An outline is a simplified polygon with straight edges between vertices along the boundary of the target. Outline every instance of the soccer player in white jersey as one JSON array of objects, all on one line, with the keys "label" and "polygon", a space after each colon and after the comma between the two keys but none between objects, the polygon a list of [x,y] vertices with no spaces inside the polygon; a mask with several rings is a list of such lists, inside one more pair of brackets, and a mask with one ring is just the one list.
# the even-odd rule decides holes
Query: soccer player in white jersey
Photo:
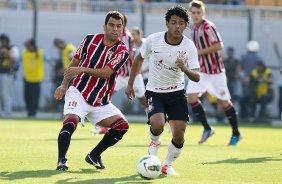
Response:
[{"label": "soccer player in white jersey", "polygon": [[162,173],[167,174],[177,175],[177,172],[173,169],[171,165],[174,160],[179,157],[184,143],[184,135],[186,127],[186,123],[189,119],[188,110],[184,87],[184,74],[186,74],[190,80],[192,80],[196,82],[200,80],[199,71],[199,66],[197,50],[192,41],[182,34],[189,23],[188,11],[182,6],[177,5],[169,8],[165,16],[167,31],[155,33],[148,36],[146,40],[141,47],[140,52],[135,58],[131,71],[126,93],[129,99],[133,99],[135,95],[133,87],[135,78],[139,71],[143,62],[144,58],[149,57],[149,76],[145,94],[148,102],[148,117],[150,125],[150,133],[151,143],[149,147],[148,154],[157,156],[157,152],[161,142],[161,138],[160,137],[164,127],[166,114],[167,115],[172,131],[172,139],[168,146],[168,152],[162,164]]},{"label": "soccer player in white jersey", "polygon": [[203,2],[195,0],[193,0],[189,5],[191,12],[191,16],[193,20],[192,33],[192,37],[195,44],[198,50],[199,58],[201,69],[200,73],[201,77],[201,81],[198,83],[190,82],[187,87],[188,99],[189,104],[192,106],[192,110],[196,116],[202,124],[204,128],[203,132],[202,137],[199,141],[199,144],[203,143],[214,133],[214,129],[208,124],[206,115],[203,107],[199,98],[199,94],[205,93],[206,91],[217,98],[225,110],[225,114],[229,121],[232,128],[232,135],[228,145],[235,146],[241,138],[240,133],[238,129],[237,117],[236,112],[230,99],[231,99],[227,84],[225,69],[222,57],[221,51],[223,47],[223,44],[220,36],[216,29],[215,25],[210,21],[204,18],[205,6]]}]

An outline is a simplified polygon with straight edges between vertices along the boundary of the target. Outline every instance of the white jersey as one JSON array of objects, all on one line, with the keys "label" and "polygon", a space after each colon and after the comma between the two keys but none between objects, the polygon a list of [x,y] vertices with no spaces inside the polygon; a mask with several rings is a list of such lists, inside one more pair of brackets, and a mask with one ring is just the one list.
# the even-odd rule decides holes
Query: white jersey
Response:
[{"label": "white jersey", "polygon": [[198,55],[197,50],[193,42],[188,38],[184,35],[182,40],[179,44],[175,45],[169,44],[166,40],[166,32],[160,32],[149,35],[146,41],[142,45],[140,51],[142,58],[149,58],[149,77],[148,82],[146,86],[146,90],[162,93],[176,91],[184,89],[184,73],[180,69],[175,63],[178,57],[186,60],[186,64],[189,69],[195,69],[200,68],[198,59]]}]

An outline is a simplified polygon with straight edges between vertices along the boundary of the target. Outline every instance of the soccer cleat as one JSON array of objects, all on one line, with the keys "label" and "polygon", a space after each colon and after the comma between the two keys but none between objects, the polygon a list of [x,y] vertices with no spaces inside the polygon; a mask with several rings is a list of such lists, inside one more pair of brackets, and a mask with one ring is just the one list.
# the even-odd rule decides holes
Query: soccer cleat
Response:
[{"label": "soccer cleat", "polygon": [[151,155],[157,156],[158,150],[160,146],[161,142],[159,144],[155,143],[152,139],[148,150],[148,154]]},{"label": "soccer cleat", "polygon": [[56,170],[64,170],[62,171],[68,170],[69,166],[68,167],[67,159],[65,158],[61,159],[60,159],[57,165],[57,166]]},{"label": "soccer cleat", "polygon": [[215,133],[215,129],[212,127],[211,126],[211,130],[204,130],[202,136],[201,140],[198,141],[199,144],[201,144],[207,141],[207,139]]},{"label": "soccer cleat", "polygon": [[85,159],[85,161],[91,165],[92,165],[97,169],[105,169],[105,167],[102,162],[101,157],[102,156],[96,157],[92,157],[90,156],[92,155],[88,154]]},{"label": "soccer cleat", "polygon": [[166,164],[162,166],[161,172],[164,174],[175,175],[179,175],[173,168],[170,164]]},{"label": "soccer cleat", "polygon": [[232,136],[228,145],[231,146],[236,146],[238,142],[242,139],[242,136],[240,135],[238,136]]},{"label": "soccer cleat", "polygon": [[104,127],[100,127],[96,126],[95,129],[91,130],[91,133],[94,135],[102,134],[106,134],[108,131],[108,129]]}]

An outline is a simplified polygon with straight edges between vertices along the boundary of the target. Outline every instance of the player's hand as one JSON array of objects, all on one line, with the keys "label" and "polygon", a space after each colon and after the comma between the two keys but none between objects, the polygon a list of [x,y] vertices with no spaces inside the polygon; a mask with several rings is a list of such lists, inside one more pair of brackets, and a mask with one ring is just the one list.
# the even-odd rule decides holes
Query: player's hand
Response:
[{"label": "player's hand", "polygon": [[65,94],[67,90],[67,86],[62,85],[60,86],[55,90],[54,97],[56,100],[61,100]]},{"label": "player's hand", "polygon": [[82,72],[82,68],[80,67],[69,67],[68,70],[67,68],[64,74],[64,75],[67,79],[71,79],[72,78],[78,74]]},{"label": "player's hand", "polygon": [[186,60],[185,60],[178,58],[175,63],[181,70],[182,71],[184,71],[186,68]]},{"label": "player's hand", "polygon": [[135,94],[133,86],[127,86],[127,87],[125,91],[126,95],[127,95],[128,99],[133,100],[134,97],[135,99]]},{"label": "player's hand", "polygon": [[282,67],[280,70],[280,74],[282,75]]}]

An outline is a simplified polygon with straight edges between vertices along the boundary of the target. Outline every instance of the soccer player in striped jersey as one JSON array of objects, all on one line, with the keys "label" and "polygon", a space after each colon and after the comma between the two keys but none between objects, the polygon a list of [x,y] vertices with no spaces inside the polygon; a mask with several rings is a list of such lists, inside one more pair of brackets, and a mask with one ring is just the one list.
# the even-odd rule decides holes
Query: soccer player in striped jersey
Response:
[{"label": "soccer player in striped jersey", "polygon": [[[110,101],[114,88],[118,71],[129,58],[129,53],[127,47],[119,40],[123,27],[123,17],[121,13],[116,11],[110,11],[105,18],[104,30],[104,34],[94,34],[88,35],[84,38],[76,52],[69,66],[65,72],[63,82],[56,90],[54,96],[56,100],[61,100],[65,94],[64,117],[63,126],[58,137],[58,159],[57,170],[67,170],[68,166],[66,156],[70,143],[71,137],[79,121],[84,126],[85,117],[94,125],[98,125],[103,127],[110,128],[95,148],[86,156],[85,161],[99,169],[106,169],[101,160],[101,154],[108,148],[114,145],[120,140],[127,131],[129,126],[127,121],[119,109],[113,105]],[[68,83],[74,77],[72,85],[68,88]]]},{"label": "soccer player in striped jersey", "polygon": [[[128,82],[130,70],[131,70],[132,64],[134,57],[134,38],[129,30],[128,31],[127,24],[127,18],[123,13],[124,21],[124,25],[123,32],[122,32],[120,40],[126,45],[129,51],[129,57],[128,62],[125,63],[121,68],[118,73],[118,77],[117,78],[115,87],[114,92],[117,92],[126,87]],[[146,99],[144,95],[145,91],[145,86],[143,82],[143,78],[141,74],[141,72],[136,78],[134,89],[137,97],[140,103],[141,107],[145,109],[145,113],[146,111],[147,103]],[[104,127],[99,126],[95,126],[95,129],[91,130],[91,133],[95,135],[100,134],[104,134],[108,132],[108,129]]]},{"label": "soccer player in striped jersey", "polygon": [[182,150],[184,142],[184,135],[186,127],[186,123],[189,119],[188,114],[188,104],[185,96],[184,83],[184,74],[186,74],[190,80],[192,80],[196,82],[200,80],[198,56],[196,47],[190,39],[183,35],[183,33],[189,23],[188,10],[181,6],[177,5],[170,8],[167,12],[165,17],[167,29],[167,31],[155,33],[148,36],[146,41],[142,45],[139,54],[135,57],[131,71],[126,92],[128,98],[131,99],[135,96],[133,85],[136,76],[140,71],[144,58],[148,57],[149,67],[149,76],[145,94],[148,102],[148,117],[150,125],[150,133],[151,143],[149,147],[148,154],[156,156],[161,142],[161,134],[163,130],[167,115],[172,132],[172,139],[168,145],[168,152],[165,159],[162,164],[162,173],[166,174],[177,175],[171,164],[178,158]]},{"label": "soccer player in striped jersey", "polygon": [[200,82],[196,83],[195,84],[192,80],[187,87],[188,101],[192,105],[192,110],[196,116],[203,125],[204,129],[202,137],[199,141],[199,144],[204,143],[210,136],[214,134],[214,129],[208,124],[206,114],[204,109],[199,98],[199,94],[205,93],[206,91],[218,99],[225,110],[225,113],[231,125],[232,129],[232,135],[228,145],[236,145],[241,138],[240,133],[238,129],[237,116],[236,112],[231,101],[230,93],[228,89],[227,84],[226,76],[221,51],[223,47],[223,44],[220,36],[216,29],[215,25],[210,21],[204,18],[205,10],[205,6],[203,2],[195,0],[193,0],[189,5],[193,21],[192,32],[192,38],[198,50],[198,54],[201,68],[201,73],[200,71],[201,78]]}]

